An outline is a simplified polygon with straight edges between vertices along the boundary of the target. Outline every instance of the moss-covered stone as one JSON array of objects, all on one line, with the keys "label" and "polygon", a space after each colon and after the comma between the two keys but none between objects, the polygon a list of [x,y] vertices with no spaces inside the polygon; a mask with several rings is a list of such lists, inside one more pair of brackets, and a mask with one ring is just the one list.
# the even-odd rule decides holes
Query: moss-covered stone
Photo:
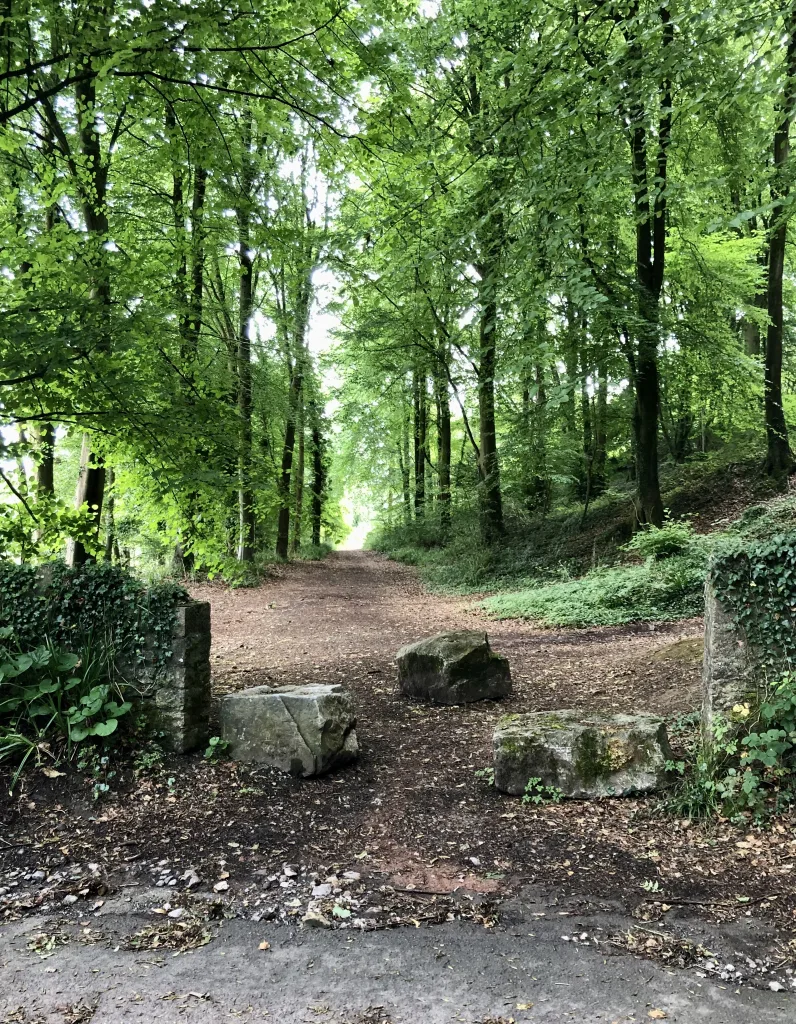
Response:
[{"label": "moss-covered stone", "polygon": [[663,720],[649,714],[627,715],[609,715],[561,711],[561,712],[506,716],[498,722],[494,735],[494,763],[496,787],[505,792],[521,796],[530,778],[539,778],[542,785],[557,787],[566,796],[580,798],[647,792],[658,788],[666,782],[665,762],[672,757]]}]

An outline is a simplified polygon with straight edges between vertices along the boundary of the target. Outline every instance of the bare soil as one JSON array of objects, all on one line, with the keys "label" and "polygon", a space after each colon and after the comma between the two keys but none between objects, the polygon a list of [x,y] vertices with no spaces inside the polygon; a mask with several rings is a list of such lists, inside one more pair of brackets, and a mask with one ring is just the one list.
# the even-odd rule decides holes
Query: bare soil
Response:
[{"label": "bare soil", "polygon": [[[550,632],[517,622],[488,622],[463,599],[433,596],[423,591],[414,570],[370,553],[340,552],[323,561],[294,563],[254,590],[197,585],[194,596],[212,603],[215,695],[258,683],[342,682],[358,708],[359,762],[325,778],[298,781],[263,767],[206,761],[200,753],[147,766],[121,755],[117,763],[71,771],[55,779],[30,771],[12,797],[0,802],[0,921],[62,907],[65,896],[77,896],[75,911],[101,913],[102,902],[122,896],[194,915],[201,896],[204,917],[231,915],[259,919],[301,920],[316,881],[353,872],[346,889],[355,919],[369,927],[469,918],[490,926],[504,898],[530,886],[593,913],[609,910],[664,924],[697,913],[709,921],[739,920],[746,939],[781,966],[796,955],[794,872],[796,841],[792,818],[781,818],[767,830],[721,822],[703,825],[661,814],[654,800],[612,800],[531,807],[496,792],[476,771],[491,764],[491,726],[503,713],[570,708],[655,711],[674,718],[694,712],[698,703],[701,620]],[[414,704],[398,693],[393,658],[400,645],[446,628],[487,627],[493,647],[510,658],[515,692],[506,701],[450,708]],[[106,779],[110,793],[93,801],[92,786]]]}]

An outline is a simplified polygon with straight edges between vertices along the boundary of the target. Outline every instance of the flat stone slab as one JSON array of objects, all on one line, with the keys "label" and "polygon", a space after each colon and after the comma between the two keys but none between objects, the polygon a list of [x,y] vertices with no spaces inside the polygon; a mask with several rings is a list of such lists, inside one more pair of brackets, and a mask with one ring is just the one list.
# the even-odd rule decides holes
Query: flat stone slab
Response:
[{"label": "flat stone slab", "polygon": [[305,777],[322,774],[352,761],[358,754],[355,715],[349,698],[340,685],[307,684],[281,687],[257,686],[223,697],[220,706],[221,734],[233,759],[267,764],[294,775]]},{"label": "flat stone slab", "polygon": [[650,792],[661,788],[668,781],[664,762],[672,758],[664,720],[651,714],[625,714],[593,713],[565,710],[561,711],[504,716],[497,724],[494,734],[494,767],[496,788],[511,795],[522,795],[530,779],[539,779],[542,785],[558,788],[563,796],[582,799]]},{"label": "flat stone slab", "polygon": [[407,696],[446,705],[455,705],[489,699],[499,699],[511,693],[511,679],[508,659],[491,650],[486,632],[464,630],[442,633],[401,648],[396,656],[400,687]]}]

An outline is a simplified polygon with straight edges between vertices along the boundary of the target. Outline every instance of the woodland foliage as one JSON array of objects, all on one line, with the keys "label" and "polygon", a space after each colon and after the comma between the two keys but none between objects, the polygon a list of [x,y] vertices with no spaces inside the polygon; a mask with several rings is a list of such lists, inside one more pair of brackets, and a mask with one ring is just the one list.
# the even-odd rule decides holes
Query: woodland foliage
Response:
[{"label": "woodland foliage", "polygon": [[[0,414],[2,421],[0,536],[6,557],[33,562],[62,552],[76,565],[96,559],[228,572],[340,538],[342,498],[389,530],[410,530],[418,544],[451,544],[461,523],[478,519],[477,545],[498,550],[509,527],[530,530],[564,502],[584,509],[617,490],[631,499],[634,525],[664,525],[663,482],[673,467],[743,450],[780,483],[791,469],[788,421],[793,411],[790,127],[796,95],[796,17],[793,4],[706,5],[695,0],[613,0],[569,7],[475,0],[378,3],[100,0],[6,0],[0,11],[0,247]],[[319,326],[321,312],[333,322],[331,343]]]}]

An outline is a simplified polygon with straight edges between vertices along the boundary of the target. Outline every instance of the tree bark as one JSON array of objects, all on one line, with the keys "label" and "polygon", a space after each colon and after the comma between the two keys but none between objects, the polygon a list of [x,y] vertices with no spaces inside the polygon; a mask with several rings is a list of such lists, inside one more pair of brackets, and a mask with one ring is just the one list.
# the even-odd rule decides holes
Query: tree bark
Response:
[{"label": "tree bark", "polygon": [[404,517],[404,522],[407,526],[412,521],[412,502],[411,497],[409,437],[410,430],[408,402],[403,397],[401,415],[401,442],[399,450],[399,464],[401,473]]},{"label": "tree bark", "polygon": [[479,415],[479,466],[481,482],[481,532],[484,543],[493,545],[504,533],[502,500],[495,414],[494,383],[496,364],[496,330],[497,326],[496,269],[492,263],[482,263],[478,270],[481,275],[481,312],[479,326],[479,357],[477,377],[477,384]]},{"label": "tree bark", "polygon": [[251,323],[253,308],[253,272],[251,250],[251,207],[254,170],[251,153],[252,118],[249,112],[244,125],[243,140],[244,156],[241,171],[241,194],[236,211],[239,251],[239,315],[236,364],[237,372],[237,402],[239,421],[238,484],[238,507],[239,529],[237,557],[240,562],[251,562],[254,558],[255,524],[254,498],[252,480],[252,404]]},{"label": "tree bark", "polygon": [[321,541],[322,517],[325,486],[325,475],[323,453],[323,441],[317,408],[313,402],[311,409],[313,467],[311,513],[311,539],[313,545],[318,546]]},{"label": "tree bark", "polygon": [[[435,384],[437,412],[437,450],[438,496],[441,530],[444,538],[449,532],[451,520],[451,416],[447,374],[440,365],[434,378]],[[440,363],[447,360],[447,352],[443,350],[439,355]]]},{"label": "tree bark", "polygon": [[204,296],[205,230],[204,208],[207,178],[207,169],[197,165],[194,169],[194,178],[191,211],[191,285],[187,321],[183,334],[185,346],[181,354],[185,373],[192,381],[203,319]]},{"label": "tree bark", "polygon": [[580,394],[582,429],[582,453],[581,488],[587,500],[593,498],[593,473],[595,453],[595,427],[593,414],[592,401],[588,388],[588,369],[585,353],[581,350],[580,357]]},{"label": "tree bark", "polygon": [[[92,280],[91,299],[97,317],[98,349],[107,352],[110,348],[110,319],[111,293],[109,272],[103,246],[108,234],[109,226],[106,207],[107,167],[103,162],[97,116],[96,80],[93,74],[76,85],[76,109],[78,114],[82,180],[79,181],[83,217],[91,248],[89,254]],[[99,534],[105,485],[105,470],[103,456],[92,452],[90,434],[84,433],[83,438],[80,469],[74,504],[78,508],[85,504],[92,512],[95,536]],[[81,541],[74,541],[70,546],[69,556],[70,564],[77,566],[94,560]],[[97,5],[97,16],[106,16],[104,5]]]},{"label": "tree bark", "polygon": [[[489,188],[484,187],[476,199],[475,210],[477,257],[473,262],[480,278],[478,286],[479,328],[478,332],[477,391],[479,414],[479,440],[478,463],[480,482],[480,525],[482,541],[488,545],[495,543],[504,533],[503,512],[495,412],[495,386],[499,268],[504,245],[505,223],[499,201],[505,189],[502,164],[495,166],[495,176]],[[498,153],[500,143],[488,123],[489,110],[480,90],[477,73],[478,55],[469,69],[466,103],[469,116],[469,148],[474,157],[481,159],[488,153],[493,156]],[[476,40],[471,39],[471,49]]]},{"label": "tree bark", "polygon": [[604,363],[598,363],[597,369],[598,379],[596,408],[595,412],[594,453],[592,481],[592,494],[596,496],[603,493],[607,484],[607,416],[608,376]]},{"label": "tree bark", "polygon": [[[523,390],[523,429],[525,445],[525,457],[523,465],[523,497],[525,506],[528,512],[546,514],[549,509],[551,489],[547,464],[547,397],[543,365],[538,362],[534,365],[535,400],[531,400],[531,381],[526,380]],[[542,334],[547,330],[543,322],[537,327]]]},{"label": "tree bark", "polygon": [[425,510],[425,463],[427,438],[426,409],[426,375],[415,368],[413,372],[413,406],[414,414],[413,418],[414,464],[414,500],[415,520],[420,521],[424,518]]},{"label": "tree bark", "polygon": [[283,448],[279,483],[280,503],[277,526],[276,555],[282,558],[288,558],[290,541],[291,485],[297,422],[303,385],[307,325],[312,295],[312,272],[314,264],[311,259],[298,283],[294,300],[293,329],[293,342],[294,359],[287,351],[287,361],[289,376],[289,404]]},{"label": "tree bark", "polygon": [[[660,94],[661,112],[658,128],[654,200],[650,199],[646,131],[644,123],[645,111],[640,99],[636,101],[630,113],[631,131],[632,174],[636,227],[636,252],[635,267],[639,326],[633,367],[635,392],[633,418],[639,515],[640,521],[659,527],[663,524],[664,510],[660,490],[658,456],[658,434],[660,391],[658,370],[659,302],[663,284],[665,267],[668,152],[671,136],[672,110],[672,92],[667,70],[661,84]],[[668,7],[665,3],[660,9],[664,55],[673,40],[673,28]],[[637,88],[641,88],[639,80],[643,57],[642,46],[636,37],[630,40],[630,59],[635,70]]]},{"label": "tree bark", "polygon": [[299,404],[297,416],[298,446],[298,460],[296,470],[294,474],[294,510],[292,536],[290,550],[293,555],[297,554],[301,544],[303,505],[304,477],[305,473],[305,434],[303,391],[299,397]]},{"label": "tree bark", "polygon": [[105,516],[104,514],[105,528],[104,557],[107,562],[112,561],[116,538],[115,533],[115,496],[113,491],[114,477],[114,473],[113,469],[109,467],[106,472],[106,484],[107,496],[105,504]]},{"label": "tree bark", "polygon": [[[94,521],[101,522],[105,486],[106,468],[103,460],[92,453],[90,435],[84,432],[82,439],[80,465],[75,498],[75,508],[79,509],[85,504],[93,513]],[[67,547],[67,562],[72,566],[79,566],[95,560],[95,556],[87,551],[82,542],[72,540]]]},{"label": "tree bark", "polygon": [[36,494],[37,500],[54,495],[55,430],[52,423],[45,422],[36,428],[35,434],[38,453],[36,468]]},{"label": "tree bark", "polygon": [[781,119],[774,136],[773,149],[774,179],[771,185],[771,194],[776,207],[769,239],[769,259],[767,297],[768,324],[765,355],[764,410],[767,444],[766,470],[771,476],[782,477],[791,471],[793,464],[782,400],[783,322],[783,280],[787,235],[788,219],[783,208],[789,193],[789,186],[785,177],[790,151],[790,131],[796,99],[796,4],[790,3],[784,24],[788,39],[786,63],[786,77],[780,109]]},{"label": "tree bark", "polygon": [[279,487],[281,498],[277,525],[276,556],[286,559],[289,553],[290,523],[290,500],[292,471],[296,432],[296,413],[301,387],[300,371],[297,366],[292,366],[291,370],[288,420],[286,422],[281,464]]}]

